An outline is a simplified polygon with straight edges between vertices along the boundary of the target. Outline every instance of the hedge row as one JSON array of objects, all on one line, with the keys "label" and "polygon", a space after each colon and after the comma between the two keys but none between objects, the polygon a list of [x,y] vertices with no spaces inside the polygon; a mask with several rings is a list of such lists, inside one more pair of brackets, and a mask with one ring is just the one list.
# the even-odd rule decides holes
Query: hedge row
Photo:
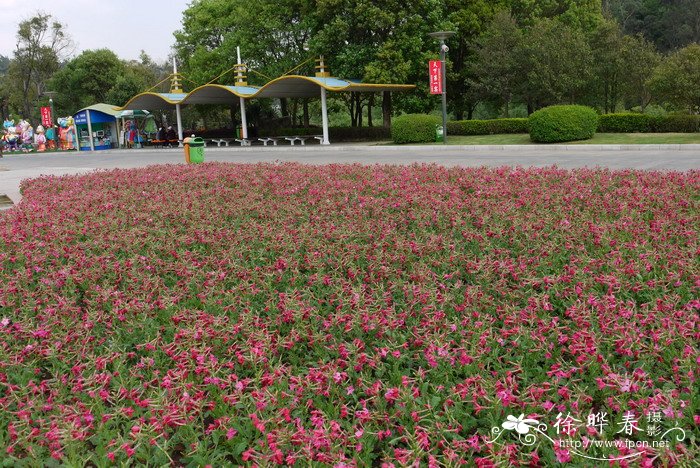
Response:
[{"label": "hedge row", "polygon": [[696,115],[681,115],[653,116],[644,114],[626,113],[618,114],[607,114],[600,116],[598,131],[605,133],[689,133],[700,132],[700,116]]},{"label": "hedge row", "polygon": [[509,118],[507,119],[479,120],[465,120],[448,122],[447,128],[448,130],[448,135],[478,135],[501,134],[509,134],[528,133],[528,118]]},{"label": "hedge row", "polygon": [[530,137],[533,142],[540,143],[555,143],[591,139],[598,128],[598,115],[595,110],[589,107],[576,105],[562,105],[560,106],[551,106],[537,111],[530,115],[529,120]]}]

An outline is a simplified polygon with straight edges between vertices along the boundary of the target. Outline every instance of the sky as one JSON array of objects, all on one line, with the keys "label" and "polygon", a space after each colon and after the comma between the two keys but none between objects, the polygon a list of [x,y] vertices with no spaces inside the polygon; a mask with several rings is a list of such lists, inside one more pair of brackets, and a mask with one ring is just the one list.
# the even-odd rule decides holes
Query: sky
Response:
[{"label": "sky", "polygon": [[38,12],[49,14],[62,23],[74,42],[76,55],[85,50],[108,48],[125,60],[138,59],[142,49],[158,63],[166,61],[174,43],[173,32],[181,28],[182,13],[192,1],[190,0],[0,0],[0,55],[11,57],[15,48],[18,25],[21,21],[32,17]]}]

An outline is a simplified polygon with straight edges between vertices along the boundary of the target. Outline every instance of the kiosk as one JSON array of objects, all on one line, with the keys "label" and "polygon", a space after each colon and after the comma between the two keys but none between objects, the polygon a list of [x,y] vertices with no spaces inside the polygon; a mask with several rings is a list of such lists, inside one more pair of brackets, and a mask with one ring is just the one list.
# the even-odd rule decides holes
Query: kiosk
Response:
[{"label": "kiosk", "polygon": [[90,151],[105,150],[119,147],[119,142],[118,138],[119,132],[117,115],[120,113],[114,110],[114,106],[109,104],[99,103],[80,110],[73,116],[78,134],[79,146],[80,151]]}]

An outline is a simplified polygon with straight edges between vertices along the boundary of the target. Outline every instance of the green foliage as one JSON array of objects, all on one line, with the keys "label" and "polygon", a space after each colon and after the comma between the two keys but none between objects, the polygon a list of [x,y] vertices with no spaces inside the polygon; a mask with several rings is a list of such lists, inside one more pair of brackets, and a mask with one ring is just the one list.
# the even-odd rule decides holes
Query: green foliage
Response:
[{"label": "green foliage", "polygon": [[689,133],[700,132],[700,116],[696,115],[668,115],[661,117],[655,117],[653,124],[652,131],[660,133]]},{"label": "green foliage", "polygon": [[696,115],[687,115],[681,114],[658,116],[646,114],[632,113],[622,113],[620,114],[606,114],[600,116],[599,121],[598,131],[605,133],[691,133],[700,132],[700,116]]},{"label": "green foliage", "polygon": [[522,53],[527,59],[527,71],[523,92],[527,100],[540,105],[550,103],[576,103],[584,95],[592,77],[593,54],[583,32],[557,20],[539,20],[533,26],[526,37]]},{"label": "green foliage", "polygon": [[406,114],[393,119],[391,130],[391,136],[393,141],[398,144],[409,143],[419,143],[434,142],[436,137],[436,126],[441,123],[440,118],[436,116],[420,114]]},{"label": "green foliage", "polygon": [[46,90],[46,83],[59,68],[60,59],[67,53],[71,43],[65,32],[64,27],[61,23],[53,20],[52,16],[38,11],[34,16],[19,23],[17,34],[17,45],[8,68],[9,81],[13,83],[10,87],[12,94],[10,98],[16,110],[21,110],[24,117],[31,117],[34,113],[34,103]]},{"label": "green foliage", "polygon": [[56,100],[56,105],[70,113],[74,112],[81,108],[100,102],[107,102],[106,96],[118,78],[124,76],[125,66],[115,53],[107,49],[85,51],[71,61],[53,76],[51,83],[52,89],[58,92]]},{"label": "green foliage", "polygon": [[529,130],[532,141],[539,143],[552,143],[591,139],[596,131],[598,124],[598,115],[592,108],[578,105],[568,105],[566,106],[553,106],[542,109],[532,114],[529,118]]},{"label": "green foliage", "polygon": [[700,44],[693,44],[674,53],[664,60],[654,73],[650,85],[653,92],[670,103],[691,113],[700,112]]},{"label": "green foliage", "polygon": [[511,134],[528,133],[528,119],[524,118],[512,118],[510,119],[476,120],[453,121],[448,123],[448,135],[479,135],[502,134]]},{"label": "green foliage", "polygon": [[654,45],[639,35],[634,36],[623,36],[621,47],[619,52],[623,68],[620,78],[623,96],[627,102],[631,102],[639,105],[643,113],[652,98],[649,83],[654,71],[661,61],[661,56]]},{"label": "green foliage", "polygon": [[504,105],[505,116],[509,118],[509,106],[522,80],[524,61],[520,52],[524,35],[508,12],[498,12],[480,40],[473,67],[476,80],[476,85],[481,87],[485,93],[498,99],[500,103]]},{"label": "green foliage", "polygon": [[653,116],[644,114],[634,113],[619,113],[617,114],[604,114],[599,117],[598,131],[605,133],[648,133],[653,131],[655,119]]},{"label": "green foliage", "polygon": [[639,35],[653,43],[655,47],[665,52],[678,49],[700,41],[700,4],[695,0],[606,0],[604,4],[605,8],[621,25],[625,33],[631,35]]}]

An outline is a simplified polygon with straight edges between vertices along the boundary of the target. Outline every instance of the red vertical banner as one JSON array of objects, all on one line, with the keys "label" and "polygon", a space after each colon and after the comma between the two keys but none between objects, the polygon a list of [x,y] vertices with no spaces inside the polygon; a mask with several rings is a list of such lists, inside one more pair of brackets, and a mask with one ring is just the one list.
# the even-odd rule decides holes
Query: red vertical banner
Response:
[{"label": "red vertical banner", "polygon": [[429,84],[430,90],[430,94],[442,94],[443,92],[442,62],[438,60],[430,60],[429,63],[429,73],[430,79]]},{"label": "red vertical banner", "polygon": [[41,107],[41,117],[42,125],[45,127],[51,127],[52,125],[52,121],[51,108],[49,107]]}]

